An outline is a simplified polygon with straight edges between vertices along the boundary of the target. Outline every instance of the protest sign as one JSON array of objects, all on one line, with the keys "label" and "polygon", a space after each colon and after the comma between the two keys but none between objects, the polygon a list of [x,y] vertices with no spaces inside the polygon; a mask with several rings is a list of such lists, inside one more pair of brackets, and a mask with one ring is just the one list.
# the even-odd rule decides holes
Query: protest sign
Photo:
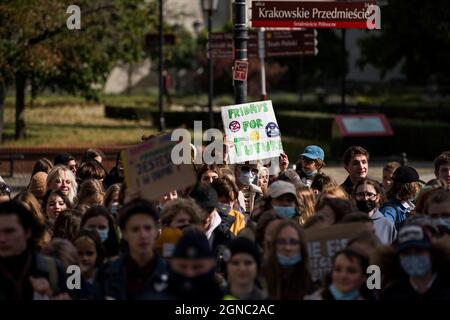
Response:
[{"label": "protest sign", "polygon": [[171,159],[171,152],[176,142],[171,141],[171,133],[157,136],[145,142],[122,151],[122,159],[124,167],[126,186],[127,184],[127,194],[149,200],[156,200],[165,194],[176,189],[182,189],[195,184],[196,178],[194,168],[190,164],[174,165]]},{"label": "protest sign", "polygon": [[222,118],[226,135],[226,143],[230,146],[229,153],[229,163],[232,164],[242,162],[278,157],[283,151],[280,132],[273,109],[272,101],[263,101],[223,107],[221,109]]},{"label": "protest sign", "polygon": [[332,265],[332,259],[335,253],[345,248],[348,240],[361,231],[364,230],[364,224],[359,222],[355,223],[349,223],[333,225],[328,227],[308,229],[305,230],[305,238],[307,242],[307,246],[309,255],[310,265],[313,281],[317,280],[321,281],[331,269]]}]

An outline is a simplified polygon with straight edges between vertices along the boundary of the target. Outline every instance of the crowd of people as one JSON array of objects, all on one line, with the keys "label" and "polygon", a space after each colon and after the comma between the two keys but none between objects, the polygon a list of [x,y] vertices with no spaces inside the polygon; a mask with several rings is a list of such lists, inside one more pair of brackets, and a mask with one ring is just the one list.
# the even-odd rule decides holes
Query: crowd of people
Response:
[{"label": "crowd of people", "polygon": [[[383,167],[382,182],[369,178],[369,152],[360,146],[352,146],[343,154],[343,166],[349,175],[342,185],[324,172],[326,153],[318,146],[307,146],[293,164],[285,154],[280,154],[278,174],[271,174],[267,167],[259,163],[196,165],[197,184],[184,190],[172,190],[156,201],[127,197],[122,165],[119,159],[109,173],[102,163],[106,156],[98,149],[89,149],[79,161],[66,152],[51,160],[44,158],[36,162],[27,189],[17,194],[5,182],[0,182],[0,300],[28,300],[32,299],[77,300],[222,300],[450,300],[450,151],[444,152],[434,160],[435,179],[423,182],[414,168],[391,161]],[[360,222],[364,227],[333,257],[329,274],[321,281],[313,278],[305,233],[351,222]],[[374,289],[367,287],[368,265],[377,265],[381,271],[381,287]],[[79,285],[69,286],[72,275],[73,266],[78,266],[81,273]]]}]

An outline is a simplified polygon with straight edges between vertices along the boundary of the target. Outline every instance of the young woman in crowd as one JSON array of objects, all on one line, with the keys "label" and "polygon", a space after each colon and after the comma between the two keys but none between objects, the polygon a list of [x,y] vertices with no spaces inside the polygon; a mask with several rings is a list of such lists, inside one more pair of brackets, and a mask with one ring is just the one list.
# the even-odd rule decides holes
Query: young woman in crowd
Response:
[{"label": "young woman in crowd", "polygon": [[299,201],[300,223],[302,225],[310,218],[315,214],[315,196],[311,188],[307,187],[301,187],[296,189],[297,193],[297,197]]},{"label": "young woman in crowd", "polygon": [[309,269],[309,265],[308,252],[304,236],[300,226],[295,220],[287,219],[280,223],[274,231],[273,240],[269,250],[265,255],[265,259],[263,267],[263,273],[268,293],[270,299],[283,300],[296,300],[303,299],[305,295],[313,293],[313,283]]},{"label": "young woman in crowd", "polygon": [[103,248],[99,237],[97,231],[85,230],[81,230],[74,238],[72,242],[77,250],[79,258],[80,266],[82,275],[88,283],[93,284],[98,267],[102,264],[104,259],[103,254]]},{"label": "young woman in crowd", "polygon": [[101,242],[105,250],[105,257],[110,258],[117,255],[119,252],[119,239],[117,230],[116,225],[108,210],[103,206],[93,206],[86,211],[82,218],[81,225],[81,229],[85,230],[97,231]]},{"label": "young woman in crowd", "polygon": [[359,211],[367,214],[372,219],[376,234],[383,244],[390,244],[396,239],[396,230],[394,225],[391,221],[387,220],[379,210],[380,204],[382,197],[380,184],[376,181],[365,178],[355,184],[352,196]]},{"label": "young woman in crowd", "polygon": [[78,204],[98,205],[102,205],[104,198],[105,194],[103,191],[103,187],[102,183],[98,180],[94,179],[88,179],[81,184],[78,196]]},{"label": "young woman in crowd", "polygon": [[58,165],[52,168],[47,177],[47,190],[60,190],[63,194],[67,196],[71,204],[74,204],[75,202],[78,189],[78,185],[72,172],[72,171],[65,166]]},{"label": "young woman in crowd", "polygon": [[321,199],[321,200],[316,206],[316,215],[321,215],[325,218],[325,222],[329,225],[332,225],[341,221],[344,216],[348,214],[352,211],[352,205],[350,201],[338,198],[332,199],[334,198],[328,198],[326,197]]},{"label": "young woman in crowd", "polygon": [[60,213],[56,219],[54,224],[53,231],[53,238],[58,238],[65,239],[71,241],[74,239],[75,235],[79,232],[80,228],[81,220],[81,215],[79,215],[78,211],[71,209],[67,209]]},{"label": "young woman in crowd", "polygon": [[206,186],[210,185],[213,181],[214,180],[220,177],[220,172],[219,168],[215,165],[209,165],[205,164],[198,170],[197,175],[197,180],[200,186]]},{"label": "young woman in crowd", "polygon": [[337,252],[333,258],[332,263],[331,273],[325,281],[324,287],[305,299],[310,300],[363,300],[374,299],[367,290],[366,281],[367,276],[366,271],[369,264],[367,257],[354,250],[348,248],[341,251]]},{"label": "young woman in crowd", "polygon": [[239,237],[230,242],[229,249],[230,255],[227,261],[227,272],[228,294],[223,298],[226,300],[232,300],[236,299],[241,300],[262,300],[266,298],[266,294],[262,289],[258,287],[257,280],[261,265],[260,253],[255,243],[243,237]]},{"label": "young woman in crowd", "polygon": [[107,189],[107,190],[104,197],[104,206],[110,211],[111,215],[117,219],[118,215],[118,211],[120,206],[119,201],[120,192],[122,185],[123,184],[117,183],[112,185]]},{"label": "young woman in crowd", "polygon": [[47,227],[49,232],[52,233],[53,231],[54,224],[59,214],[63,212],[64,210],[72,208],[72,204],[68,197],[60,190],[49,190],[44,197],[42,205],[45,214]]}]

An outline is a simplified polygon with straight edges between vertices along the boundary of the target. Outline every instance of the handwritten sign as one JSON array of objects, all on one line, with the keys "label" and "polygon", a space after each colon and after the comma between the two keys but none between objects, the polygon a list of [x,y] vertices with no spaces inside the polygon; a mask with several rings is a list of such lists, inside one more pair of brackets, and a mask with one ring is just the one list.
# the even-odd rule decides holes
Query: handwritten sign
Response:
[{"label": "handwritten sign", "polygon": [[305,232],[310,262],[310,266],[313,280],[317,280],[321,281],[331,270],[332,264],[332,259],[335,254],[346,247],[348,240],[364,229],[363,223],[358,222],[356,223],[351,223],[339,224],[328,227],[320,228],[306,229]]},{"label": "handwritten sign", "polygon": [[156,200],[165,194],[176,189],[182,189],[194,184],[196,180],[194,169],[191,165],[174,165],[171,159],[171,150],[175,146],[176,142],[171,141],[171,133],[158,136],[138,145],[122,151],[122,159],[124,164],[125,178],[127,186],[127,193],[137,197],[149,200]]},{"label": "handwritten sign", "polygon": [[229,156],[229,164],[278,157],[283,150],[280,130],[278,126],[271,101],[262,101],[250,103],[223,107],[221,109],[222,118],[226,134],[227,145],[230,145]]}]

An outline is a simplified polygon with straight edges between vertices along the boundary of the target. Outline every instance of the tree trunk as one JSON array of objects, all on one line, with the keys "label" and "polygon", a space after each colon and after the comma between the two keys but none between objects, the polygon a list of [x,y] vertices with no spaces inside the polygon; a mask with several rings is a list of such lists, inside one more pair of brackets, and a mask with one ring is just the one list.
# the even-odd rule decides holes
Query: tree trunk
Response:
[{"label": "tree trunk", "polygon": [[6,89],[5,84],[0,78],[0,145],[3,141],[3,137],[4,121],[4,110],[5,106],[4,104],[6,97]]},{"label": "tree trunk", "polygon": [[16,140],[25,138],[25,99],[26,77],[22,74],[16,74],[16,99],[15,132],[15,138]]}]

